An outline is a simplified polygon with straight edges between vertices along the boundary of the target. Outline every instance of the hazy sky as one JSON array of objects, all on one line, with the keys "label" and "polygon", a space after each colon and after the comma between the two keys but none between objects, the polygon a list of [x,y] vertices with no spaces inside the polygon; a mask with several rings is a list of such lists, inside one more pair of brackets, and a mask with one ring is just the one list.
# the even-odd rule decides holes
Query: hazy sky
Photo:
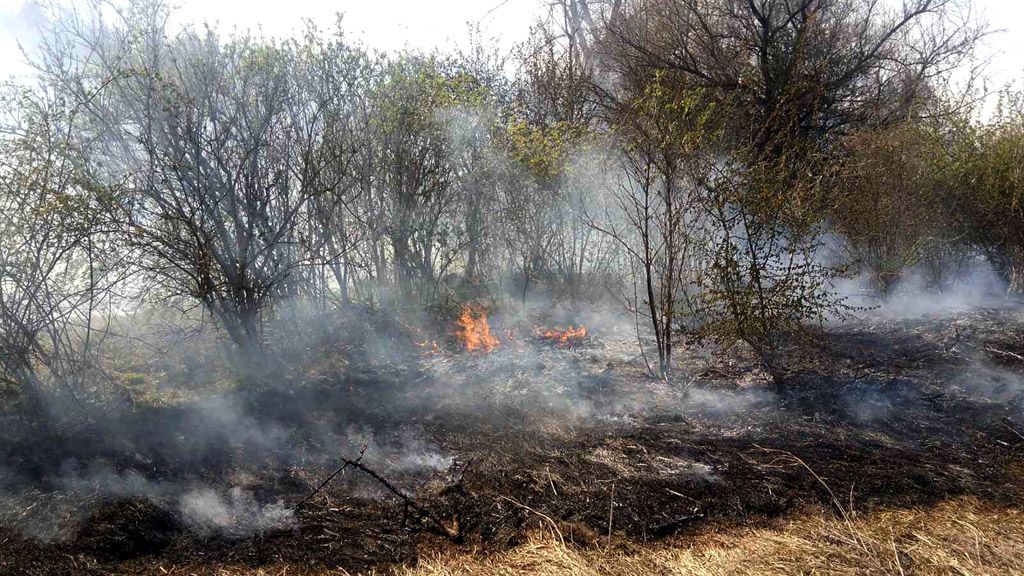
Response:
[{"label": "hazy sky", "polygon": [[[396,50],[406,47],[426,49],[449,47],[467,42],[469,24],[479,25],[485,37],[493,39],[503,48],[509,48],[526,37],[530,26],[543,12],[546,0],[177,0],[180,20],[195,22],[218,22],[222,28],[261,28],[267,35],[284,36],[300,28],[303,19],[311,19],[324,27],[332,26],[336,12],[343,12],[346,32],[373,47],[385,50]],[[975,6],[993,28],[1005,30],[988,38],[982,52],[992,57],[989,72],[996,87],[1017,78],[1024,79],[1024,0],[975,0]],[[0,0],[0,77],[24,72],[17,42],[30,43],[39,11],[35,0]]]},{"label": "hazy sky", "polygon": [[[302,28],[304,19],[308,19],[327,29],[333,26],[336,14],[343,13],[346,33],[372,47],[384,50],[399,50],[405,47],[425,49],[449,47],[467,42],[469,25],[479,25],[484,37],[495,41],[503,48],[510,48],[527,37],[530,26],[543,11],[543,0],[297,0],[169,0],[178,7],[177,20],[196,23],[216,22],[222,30],[239,29],[261,29],[265,34],[279,37],[288,35]],[[24,72],[17,43],[29,44],[41,13],[36,0],[0,0],[0,76]]]}]

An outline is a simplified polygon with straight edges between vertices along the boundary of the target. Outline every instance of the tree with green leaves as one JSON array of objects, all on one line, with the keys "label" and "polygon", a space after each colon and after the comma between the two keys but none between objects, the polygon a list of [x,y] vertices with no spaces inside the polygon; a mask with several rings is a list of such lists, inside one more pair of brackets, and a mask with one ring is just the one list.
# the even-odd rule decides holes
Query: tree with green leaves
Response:
[{"label": "tree with green leaves", "polygon": [[319,251],[308,242],[322,243],[326,237],[301,234],[312,200],[334,191],[347,174],[338,167],[350,150],[334,137],[340,132],[336,101],[347,93],[313,89],[307,85],[315,45],[279,44],[247,36],[223,38],[212,31],[185,30],[172,37],[167,32],[168,8],[160,2],[136,2],[110,23],[97,13],[61,12],[37,64],[44,77],[78,113],[73,132],[95,179],[94,188],[109,190],[104,205],[123,242],[140,255],[133,264],[144,271],[161,296],[201,303],[227,332],[247,366],[262,357],[262,317],[277,299],[294,295],[300,270],[313,264]]},{"label": "tree with green leaves", "polygon": [[845,153],[835,183],[829,217],[834,231],[841,234],[853,263],[871,278],[872,284],[879,294],[886,295],[898,284],[906,270],[937,261],[955,238],[946,201],[949,189],[947,173],[943,168],[942,134],[937,127],[923,122],[908,122],[888,128],[863,130],[849,136],[844,142]]},{"label": "tree with green leaves", "polygon": [[97,341],[106,336],[102,320],[97,316],[112,303],[111,288],[124,281],[123,253],[119,254],[111,242],[108,223],[90,191],[79,151],[68,136],[74,124],[62,102],[48,98],[43,94],[10,89],[10,102],[17,104],[17,110],[11,110],[0,141],[0,378],[4,387],[11,386],[27,403],[30,413],[37,414],[45,408],[45,399],[61,395],[81,404],[101,373],[95,355]]},{"label": "tree with green leaves", "polygon": [[1007,92],[1002,95],[998,109],[993,120],[986,124],[977,124],[966,118],[959,119],[950,131],[948,169],[956,178],[955,189],[951,198],[956,225],[968,242],[986,256],[1007,282],[1009,293],[1024,294],[1024,96],[1018,92]]}]

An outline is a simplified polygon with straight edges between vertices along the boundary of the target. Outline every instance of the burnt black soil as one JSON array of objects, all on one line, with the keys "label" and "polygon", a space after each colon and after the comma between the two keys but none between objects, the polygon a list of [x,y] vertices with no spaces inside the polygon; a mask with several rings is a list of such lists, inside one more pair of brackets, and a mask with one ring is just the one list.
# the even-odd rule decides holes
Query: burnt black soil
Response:
[{"label": "burnt black soil", "polygon": [[[36,497],[17,500],[18,506],[44,506],[62,486],[52,480],[73,461],[101,461],[112,467],[136,470],[152,480],[231,485],[242,469],[257,500],[298,504],[336,465],[336,455],[356,456],[359,447],[319,445],[314,429],[371,426],[381,438],[415,435],[450,459],[450,467],[415,469],[366,460],[435,519],[425,519],[360,471],[348,470],[296,512],[294,522],[241,537],[201,532],[183,522],[174,506],[158,498],[78,496],[74,523],[47,543],[23,534],[30,512],[8,511],[9,526],[0,530],[0,574],[160,573],[151,566],[232,563],[257,566],[283,562],[358,570],[415,560],[418,547],[447,533],[460,545],[499,549],[516,544],[528,530],[555,521],[566,538],[584,546],[606,535],[610,518],[615,537],[642,542],[702,529],[710,524],[759,522],[809,506],[860,512],[879,507],[924,505],[962,494],[1002,504],[1017,503],[1024,453],[1024,317],[1014,311],[981,311],[901,322],[878,317],[825,329],[819,337],[791,350],[786,390],[773,392],[743,351],[714,352],[709,359],[687,359],[677,384],[656,383],[643,376],[635,361],[604,351],[599,333],[584,351],[549,350],[516,367],[486,367],[481,357],[446,356],[441,370],[418,357],[332,379],[264,391],[245,400],[248,409],[274,421],[302,453],[256,447],[228,438],[199,447],[189,439],[199,424],[182,408],[124,410],[115,422],[28,431],[10,425],[4,449],[9,476],[7,489],[30,486]],[[522,401],[493,402],[488,394],[457,394],[475,382],[504,380],[539,380],[540,391],[507,395]],[[569,403],[557,401],[562,379],[573,382]],[[151,438],[142,431],[156,427],[175,433]]]}]

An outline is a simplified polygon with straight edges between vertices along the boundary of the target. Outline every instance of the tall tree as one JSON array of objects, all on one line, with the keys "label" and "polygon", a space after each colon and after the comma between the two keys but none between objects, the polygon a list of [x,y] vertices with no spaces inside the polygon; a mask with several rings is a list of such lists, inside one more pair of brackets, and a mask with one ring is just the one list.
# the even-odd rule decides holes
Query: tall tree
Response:
[{"label": "tall tree", "polygon": [[89,158],[101,188],[118,184],[121,192],[106,204],[112,218],[118,223],[126,243],[140,251],[139,265],[165,294],[195,299],[209,309],[247,359],[258,358],[261,344],[261,317],[275,299],[293,294],[292,274],[309,263],[310,250],[298,228],[311,200],[335,188],[343,174],[329,170],[345,150],[326,140],[333,93],[314,93],[300,84],[309,78],[296,73],[304,69],[300,48],[292,44],[278,45],[247,36],[223,39],[209,29],[203,34],[187,28],[172,38],[167,33],[168,10],[160,3],[134,3],[111,24],[98,11],[86,17],[74,11],[62,14],[39,64],[43,73],[82,114],[75,133],[89,144]]}]

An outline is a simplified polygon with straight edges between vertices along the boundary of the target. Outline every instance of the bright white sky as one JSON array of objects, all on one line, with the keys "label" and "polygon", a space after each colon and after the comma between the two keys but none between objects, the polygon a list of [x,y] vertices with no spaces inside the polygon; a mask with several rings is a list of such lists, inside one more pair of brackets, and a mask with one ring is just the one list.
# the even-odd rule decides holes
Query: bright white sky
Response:
[{"label": "bright white sky", "polygon": [[[332,27],[335,13],[344,13],[344,30],[370,47],[392,51],[406,47],[419,49],[446,48],[466,44],[469,25],[479,25],[484,36],[506,50],[526,38],[530,27],[545,10],[546,0],[177,0],[180,18],[194,23],[217,22],[224,29],[260,28],[268,36],[285,36],[301,28],[303,19],[311,19],[323,28]],[[981,51],[992,59],[988,69],[993,89],[1018,79],[1024,80],[1024,0],[975,0],[974,4],[982,17],[994,28],[1004,31],[990,37]],[[0,78],[25,73],[17,43],[31,44],[35,25],[40,13],[36,0],[0,0]]]},{"label": "bright white sky", "polygon": [[[530,27],[543,12],[544,0],[193,0],[169,0],[178,7],[176,14],[178,21],[200,24],[204,22],[217,23],[220,30],[243,29],[260,29],[264,34],[277,37],[287,36],[302,29],[304,20],[311,20],[324,29],[334,28],[336,14],[342,13],[345,33],[375,49],[394,51],[409,48],[426,50],[466,45],[470,26],[479,26],[483,37],[506,50],[528,37]],[[31,45],[36,25],[42,13],[37,0],[0,0],[0,78],[25,72],[18,44]]]}]

